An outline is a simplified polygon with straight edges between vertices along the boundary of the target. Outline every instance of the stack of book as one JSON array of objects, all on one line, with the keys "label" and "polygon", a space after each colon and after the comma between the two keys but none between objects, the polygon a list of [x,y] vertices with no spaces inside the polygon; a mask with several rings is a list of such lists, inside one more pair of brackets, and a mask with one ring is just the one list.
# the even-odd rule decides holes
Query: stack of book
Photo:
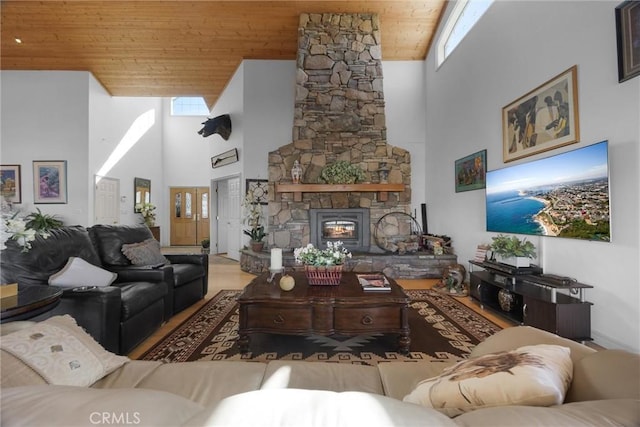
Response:
[{"label": "stack of book", "polygon": [[388,279],[382,274],[357,274],[358,280],[362,287],[363,291],[390,291],[391,289]]}]

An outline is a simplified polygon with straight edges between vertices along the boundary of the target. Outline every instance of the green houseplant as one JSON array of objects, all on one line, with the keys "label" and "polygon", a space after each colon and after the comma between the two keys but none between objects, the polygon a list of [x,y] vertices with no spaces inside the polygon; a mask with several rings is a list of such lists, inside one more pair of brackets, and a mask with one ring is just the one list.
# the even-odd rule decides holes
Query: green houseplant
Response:
[{"label": "green houseplant", "polygon": [[59,228],[63,226],[63,222],[54,215],[47,214],[43,214],[39,208],[36,208],[37,212],[33,212],[25,217],[26,223],[26,227],[34,230],[37,232],[47,233],[50,230]]},{"label": "green houseplant", "polygon": [[332,184],[352,184],[365,179],[365,175],[361,168],[346,161],[339,161],[327,166],[321,171],[320,178],[327,183]]},{"label": "green houseplant", "polygon": [[203,253],[207,253],[207,255],[210,251],[210,239],[208,238],[206,238],[201,241],[201,248],[202,246],[201,252]]},{"label": "green houseplant", "polygon": [[250,244],[251,248],[254,252],[258,252],[262,251],[264,244],[263,240],[267,235],[263,224],[263,212],[262,207],[258,202],[252,190],[248,190],[243,202],[243,206],[245,210],[245,216],[244,221],[250,228],[242,230],[244,234],[250,237]]},{"label": "green houseplant", "polygon": [[500,256],[502,262],[517,267],[528,267],[530,264],[530,260],[537,257],[535,245],[525,238],[521,240],[514,236],[507,236],[500,234],[492,238],[491,251],[492,249],[494,255]]}]

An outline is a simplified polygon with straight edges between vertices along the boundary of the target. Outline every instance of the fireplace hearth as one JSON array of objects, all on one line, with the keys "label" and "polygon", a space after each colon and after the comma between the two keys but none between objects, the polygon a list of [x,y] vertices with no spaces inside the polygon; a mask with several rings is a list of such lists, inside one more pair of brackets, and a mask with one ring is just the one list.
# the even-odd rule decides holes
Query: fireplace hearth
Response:
[{"label": "fireplace hearth", "polygon": [[363,208],[349,208],[345,209],[310,209],[309,215],[310,225],[310,242],[315,246],[321,248],[326,247],[327,242],[331,242],[342,241],[345,248],[353,252],[369,252],[370,248],[370,216],[369,209]]}]

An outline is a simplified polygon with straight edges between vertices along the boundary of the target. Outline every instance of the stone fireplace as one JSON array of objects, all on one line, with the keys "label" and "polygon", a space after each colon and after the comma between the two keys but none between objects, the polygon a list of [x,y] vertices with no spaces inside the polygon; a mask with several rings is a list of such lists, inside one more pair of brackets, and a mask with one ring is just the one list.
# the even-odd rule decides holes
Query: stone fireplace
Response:
[{"label": "stone fireplace", "polygon": [[[283,248],[284,267],[294,267],[292,250],[310,243],[322,247],[327,240],[337,238],[352,245],[353,258],[347,261],[349,270],[361,272],[381,271],[393,278],[442,277],[443,267],[456,263],[456,255],[435,256],[424,252],[402,255],[387,253],[379,248],[375,239],[376,227],[381,218],[397,213],[411,215],[411,159],[409,151],[387,144],[379,16],[372,14],[301,14],[299,21],[296,83],[292,142],[269,153],[268,160],[269,201],[268,206],[268,246]],[[340,160],[357,165],[365,172],[364,184],[348,185],[321,185],[320,174],[324,167]],[[241,269],[253,273],[267,271],[269,267],[269,253],[243,250],[241,256]],[[297,160],[303,170],[300,183],[293,184],[291,170]],[[367,216],[356,230],[351,217],[344,217],[356,211]],[[326,218],[313,218],[314,213],[329,213]]]},{"label": "stone fireplace", "polygon": [[[377,15],[365,14],[328,14],[304,14],[300,16],[293,133],[292,142],[269,154],[269,245],[290,249],[302,246],[312,241],[309,213],[311,209],[367,209],[369,213],[368,237],[370,250],[376,243],[372,240],[375,224],[385,214],[396,211],[410,213],[411,189],[411,160],[409,151],[387,144],[380,39],[380,27]],[[291,192],[277,192],[275,184],[292,183],[290,170],[297,159],[303,170],[301,183],[318,183],[322,168],[339,160],[344,160],[361,167],[366,174],[365,183],[380,183],[380,168],[388,170],[383,179],[392,184],[400,184],[402,191],[390,192],[383,197],[375,191],[304,192],[298,201]]]}]

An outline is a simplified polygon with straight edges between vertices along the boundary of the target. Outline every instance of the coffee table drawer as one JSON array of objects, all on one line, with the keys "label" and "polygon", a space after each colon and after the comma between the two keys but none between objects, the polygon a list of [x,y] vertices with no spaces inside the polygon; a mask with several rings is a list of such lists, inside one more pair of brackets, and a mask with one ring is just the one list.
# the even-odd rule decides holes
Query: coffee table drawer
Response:
[{"label": "coffee table drawer", "polygon": [[336,330],[343,331],[378,331],[394,329],[400,329],[402,326],[402,306],[396,306],[394,307],[383,307],[359,308],[355,307],[349,308],[336,308],[334,319]]},{"label": "coffee table drawer", "polygon": [[291,331],[310,330],[312,327],[312,312],[310,307],[293,308],[249,305],[247,308],[246,325],[246,329],[256,329],[280,331]]}]

